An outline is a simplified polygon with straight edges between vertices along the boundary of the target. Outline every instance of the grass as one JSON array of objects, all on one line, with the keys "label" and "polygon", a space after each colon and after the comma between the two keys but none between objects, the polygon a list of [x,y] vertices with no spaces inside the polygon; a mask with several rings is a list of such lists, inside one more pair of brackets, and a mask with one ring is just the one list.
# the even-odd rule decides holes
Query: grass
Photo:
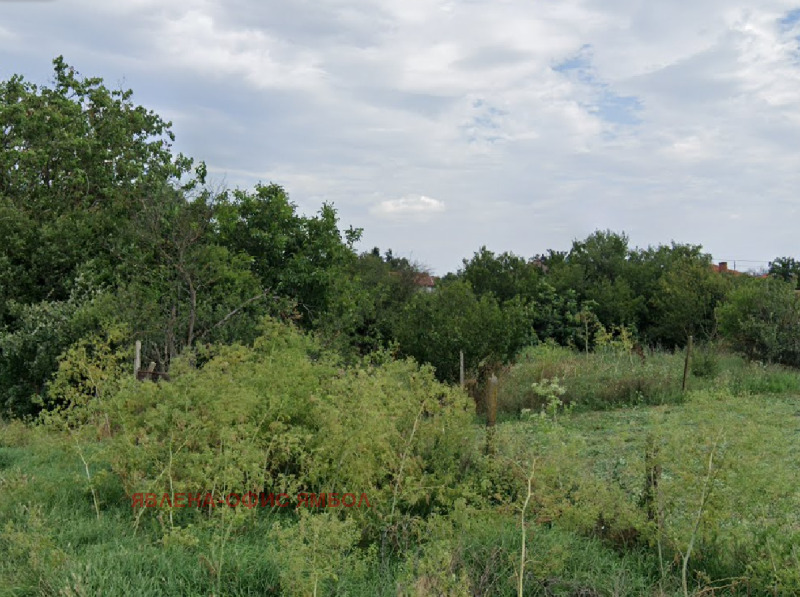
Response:
[{"label": "grass", "polygon": [[[165,543],[163,530],[154,524],[134,533],[129,502],[114,491],[114,483],[107,478],[99,489],[103,513],[98,521],[83,475],[83,466],[77,455],[61,448],[57,439],[39,430],[22,431],[15,426],[0,436],[0,519],[4,520],[0,533],[0,595],[143,595],[283,595],[276,562],[270,558],[270,520],[266,517],[231,537],[227,543],[221,580],[215,576],[214,546],[220,537],[213,527],[189,528],[189,532]],[[435,540],[408,555],[408,559],[372,564],[365,576],[348,575],[348,570],[340,570],[337,583],[323,585],[320,595],[397,596],[399,586],[409,595],[426,594],[425,570],[431,559],[431,545],[445,549],[447,565],[465,576],[480,594],[512,595],[519,533],[515,516],[488,511],[475,511],[440,530]],[[534,529],[530,547],[533,566],[527,583],[537,595],[570,595],[586,587],[628,587],[634,595],[649,584],[648,565],[638,553],[622,557],[602,543],[556,527],[543,527]]]},{"label": "grass", "polygon": [[193,541],[164,545],[163,534],[156,524],[138,534],[134,533],[130,503],[117,489],[112,477],[108,476],[97,488],[102,498],[102,516],[97,520],[79,456],[62,448],[57,440],[38,430],[31,430],[24,446],[8,445],[8,438],[0,435],[0,521],[0,595],[208,595],[219,585],[225,595],[279,595],[275,564],[264,559],[264,538],[269,525],[253,526],[226,545],[221,583],[214,577],[212,547],[217,539],[212,528],[194,528]]},{"label": "grass", "polygon": [[[690,579],[695,591],[733,583],[736,587],[714,594],[800,594],[800,487],[796,481],[800,463],[800,397],[796,394],[733,394],[729,389],[690,391],[683,404],[577,413],[560,419],[558,433],[542,432],[538,417],[529,420],[507,421],[498,425],[498,437],[510,444],[522,441],[551,466],[551,474],[542,479],[541,492],[551,495],[562,524],[573,531],[590,535],[597,532],[596,517],[604,515],[610,528],[603,536],[612,545],[632,527],[653,553],[656,540],[660,540],[665,553],[666,580],[673,581],[679,570],[675,560],[689,543],[693,518],[697,512],[710,447],[717,440],[715,473],[711,482],[711,500],[702,514],[695,555],[690,564]],[[661,468],[659,499],[664,518],[662,533],[656,533],[646,520],[637,519],[645,483],[645,450],[650,440],[659,447],[658,463]],[[567,486],[572,496],[559,495],[559,487]]]},{"label": "grass", "polygon": [[[502,413],[519,415],[524,408],[539,412],[546,404],[544,397],[535,390],[535,384],[556,378],[564,389],[563,401],[577,410],[601,410],[626,406],[680,404],[685,396],[682,387],[685,354],[665,351],[654,351],[643,358],[629,352],[602,351],[585,354],[561,347],[549,345],[542,345],[526,349],[518,356],[516,365],[501,377],[498,393],[498,410]],[[687,386],[689,390],[728,388],[734,395],[791,392],[800,393],[800,373],[780,366],[746,362],[741,357],[717,352],[714,348],[700,347],[694,353]]]},{"label": "grass", "polygon": [[[129,501],[119,493],[113,474],[103,475],[95,486],[101,505],[101,518],[97,518],[78,452],[68,450],[57,435],[15,423],[0,428],[0,594],[5,595],[270,595],[285,595],[287,587],[281,587],[270,531],[273,521],[267,516],[257,518],[252,525],[237,531],[226,543],[221,578],[215,574],[221,560],[215,549],[221,537],[217,527],[198,525],[169,536],[155,521],[134,532]],[[366,575],[350,574],[348,570],[339,570],[337,582],[322,585],[320,595],[398,595],[433,594],[442,561],[480,594],[506,595],[514,592],[519,544],[518,516],[489,508],[430,520],[430,540],[401,558],[370,562]],[[613,587],[629,587],[622,594],[637,594],[652,583],[651,567],[640,553],[621,556],[602,542],[559,527],[534,525],[529,543],[531,561],[525,583],[535,595],[572,595],[591,586],[613,595]]]},{"label": "grass", "polygon": [[[520,551],[519,509],[526,492],[515,469],[537,458],[531,493],[524,586],[526,595],[636,595],[681,596],[681,556],[693,545],[687,568],[688,593],[696,595],[800,595],[800,396],[797,373],[699,349],[686,394],[680,392],[682,354],[658,353],[640,358],[610,353],[587,356],[542,346],[525,354],[501,382],[500,402],[509,414],[497,424],[494,449],[477,476],[454,480],[474,488],[474,498],[416,522],[419,545],[411,541],[406,552],[382,556],[363,544],[360,565],[341,565],[320,583],[318,595],[515,595]],[[102,441],[84,447],[92,482],[70,437],[16,423],[0,423],[0,595],[282,595],[292,592],[282,568],[289,561],[302,575],[305,559],[281,557],[273,526],[276,519],[266,511],[226,536],[217,522],[185,517],[182,527],[170,532],[165,521],[150,517],[135,531],[130,504],[118,479],[104,461]],[[643,505],[647,445],[656,446],[660,475],[657,491],[658,521],[649,520]],[[529,390],[533,383],[558,378],[572,413],[551,409],[545,417],[537,414],[548,398]],[[475,441],[482,447],[486,440],[481,426],[476,426]],[[707,504],[698,512],[704,486],[709,488]],[[92,488],[102,515],[95,515]],[[713,449],[713,468],[706,470]]]}]

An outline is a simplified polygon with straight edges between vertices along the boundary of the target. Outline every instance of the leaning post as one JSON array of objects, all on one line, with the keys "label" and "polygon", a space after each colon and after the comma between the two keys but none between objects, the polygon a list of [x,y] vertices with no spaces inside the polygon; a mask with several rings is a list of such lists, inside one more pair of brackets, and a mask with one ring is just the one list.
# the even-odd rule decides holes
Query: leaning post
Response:
[{"label": "leaning post", "polygon": [[687,349],[686,351],[684,368],[682,384],[682,391],[685,392],[687,387],[687,382],[691,356],[693,344],[693,336],[689,334],[688,338]]}]

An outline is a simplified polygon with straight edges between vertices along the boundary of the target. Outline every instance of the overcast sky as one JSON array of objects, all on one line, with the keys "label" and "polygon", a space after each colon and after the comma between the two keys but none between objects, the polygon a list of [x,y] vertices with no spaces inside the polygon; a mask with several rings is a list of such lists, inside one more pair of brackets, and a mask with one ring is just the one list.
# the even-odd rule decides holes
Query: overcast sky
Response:
[{"label": "overcast sky", "polygon": [[550,248],[564,250],[597,228],[628,232],[634,247],[675,241],[701,244],[718,260],[736,261],[739,269],[762,266],[778,255],[800,256],[800,2],[719,0],[233,0],[56,0],[44,2],[0,0],[0,78],[17,73],[38,84],[51,81],[53,58],[60,54],[83,75],[103,77],[109,86],[134,89],[134,100],[172,121],[178,150],[206,162],[215,181],[231,187],[273,182],[283,185],[304,213],[313,213],[325,201],[335,203],[344,225],[364,227],[363,250],[376,246],[418,260],[440,275],[454,269],[482,245],[531,257]]}]

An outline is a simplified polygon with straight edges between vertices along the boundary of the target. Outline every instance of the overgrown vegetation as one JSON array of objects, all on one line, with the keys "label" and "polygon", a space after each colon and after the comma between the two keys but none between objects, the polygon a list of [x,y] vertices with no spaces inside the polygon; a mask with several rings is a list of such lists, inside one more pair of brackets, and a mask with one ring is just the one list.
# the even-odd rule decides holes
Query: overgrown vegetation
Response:
[{"label": "overgrown vegetation", "polygon": [[[800,381],[800,318],[795,259],[777,258],[764,278],[716,271],[700,246],[674,244],[632,249],[626,235],[602,230],[574,243],[570,251],[526,258],[481,248],[456,271],[431,283],[425,269],[389,251],[355,252],[361,229],[341,228],[333,205],[303,216],[279,184],[259,184],[252,190],[211,188],[203,164],[172,153],[170,124],[133,102],[131,91],[109,91],[100,79],[84,78],[58,57],[52,87],[37,87],[16,76],[0,84],[0,237],[0,543],[0,590],[11,595],[764,595],[800,594],[800,497],[795,480]],[[499,375],[499,425],[485,430],[481,384]],[[133,346],[138,340],[149,373],[161,373],[161,383],[139,382],[132,376]],[[466,389],[459,388],[459,352],[464,354]],[[695,344],[687,370],[684,349],[690,337]]]},{"label": "overgrown vegetation", "polygon": [[543,345],[523,351],[518,360],[518,364],[502,380],[498,400],[498,407],[501,412],[519,413],[524,409],[538,411],[545,406],[545,398],[537,389],[537,384],[553,379],[564,388],[563,400],[567,405],[581,409],[605,409],[613,407],[651,404],[677,403],[681,401],[681,374],[683,367],[683,355],[664,352],[654,353],[643,360],[631,353],[607,352],[580,353],[566,348],[550,345]]},{"label": "overgrown vegetation", "polygon": [[[515,595],[522,568],[524,594],[683,594],[684,562],[688,594],[792,594],[800,590],[797,519],[800,494],[792,481],[798,462],[793,445],[798,412],[797,373],[766,371],[762,379],[793,377],[794,387],[775,385],[781,395],[720,388],[689,391],[681,404],[570,413],[555,377],[538,387],[542,404],[498,425],[491,454],[483,453],[485,438],[473,422],[466,396],[435,381],[428,370],[389,359],[344,370],[312,341],[280,325],[268,324],[255,348],[224,348],[198,368],[178,371],[172,383],[136,383],[126,377],[114,393],[50,415],[45,425],[5,424],[0,435],[0,507],[2,514],[0,584],[18,594],[187,594],[308,594]],[[131,507],[134,493],[242,493],[249,489],[293,494],[290,507]],[[370,508],[298,507],[294,494],[300,491],[368,494]],[[749,378],[745,363],[725,363],[718,379]],[[520,568],[520,513],[526,510],[526,565]],[[648,471],[654,471],[658,482],[648,487]],[[80,361],[61,371],[80,369]]]},{"label": "overgrown vegetation", "polygon": [[[500,411],[519,415],[523,409],[538,411],[546,406],[546,398],[538,386],[544,382],[554,381],[564,388],[563,401],[576,410],[600,410],[625,406],[680,404],[683,400],[682,380],[686,357],[684,351],[678,352],[659,350],[638,355],[625,349],[623,344],[618,344],[616,348],[609,346],[587,354],[550,344],[528,348],[518,356],[516,365],[503,376],[497,404]],[[714,346],[701,346],[692,353],[688,389],[726,389],[734,395],[800,393],[800,376],[797,371],[782,366],[750,361],[736,355],[724,353]]]}]

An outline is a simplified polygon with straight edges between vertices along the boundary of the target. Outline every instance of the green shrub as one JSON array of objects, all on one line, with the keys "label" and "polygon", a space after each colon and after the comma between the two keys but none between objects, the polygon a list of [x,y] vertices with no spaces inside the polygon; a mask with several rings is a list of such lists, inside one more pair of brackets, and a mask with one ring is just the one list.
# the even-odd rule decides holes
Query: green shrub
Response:
[{"label": "green shrub", "polygon": [[[469,485],[459,485],[474,448],[469,430],[471,417],[467,396],[460,391],[436,382],[429,367],[421,368],[412,361],[384,360],[383,364],[344,369],[310,338],[290,328],[270,321],[253,348],[234,346],[216,348],[203,357],[204,366],[192,369],[186,361],[173,364],[171,383],[122,382],[115,393],[65,411],[70,420],[77,420],[76,410],[97,412],[80,420],[108,421],[112,436],[106,454],[128,497],[136,493],[166,494],[209,492],[216,498],[231,493],[287,493],[296,502],[298,492],[366,495],[372,507],[347,509],[364,527],[366,533],[375,533],[378,521],[392,520],[404,513],[423,516],[437,508],[447,508],[457,496],[470,496]],[[171,509],[166,513],[170,528],[196,519],[198,509]],[[253,516],[244,508],[237,508],[238,525]],[[146,514],[155,516],[160,509],[146,510]],[[223,516],[225,508],[215,510]]]},{"label": "green shrub", "polygon": [[697,348],[693,353],[691,359],[691,374],[697,377],[709,379],[713,379],[718,376],[722,368],[718,351],[711,346],[705,345]]},{"label": "green shrub", "polygon": [[441,285],[432,293],[417,293],[406,305],[395,321],[394,334],[402,354],[413,357],[419,362],[433,364],[438,379],[451,382],[457,381],[459,377],[459,352],[463,350],[466,368],[476,370],[482,362],[505,362],[521,347],[534,340],[528,307],[518,299],[508,301],[501,306],[491,293],[477,297],[467,282],[456,281]]},{"label": "green shrub", "polygon": [[319,514],[310,514],[304,509],[297,524],[283,527],[279,524],[272,528],[272,557],[279,565],[282,594],[303,596],[307,595],[328,594],[330,590],[323,590],[336,582],[346,568],[352,581],[354,576],[365,577],[375,558],[375,550],[358,550],[357,545],[361,533],[352,519],[340,520],[330,512]]}]

